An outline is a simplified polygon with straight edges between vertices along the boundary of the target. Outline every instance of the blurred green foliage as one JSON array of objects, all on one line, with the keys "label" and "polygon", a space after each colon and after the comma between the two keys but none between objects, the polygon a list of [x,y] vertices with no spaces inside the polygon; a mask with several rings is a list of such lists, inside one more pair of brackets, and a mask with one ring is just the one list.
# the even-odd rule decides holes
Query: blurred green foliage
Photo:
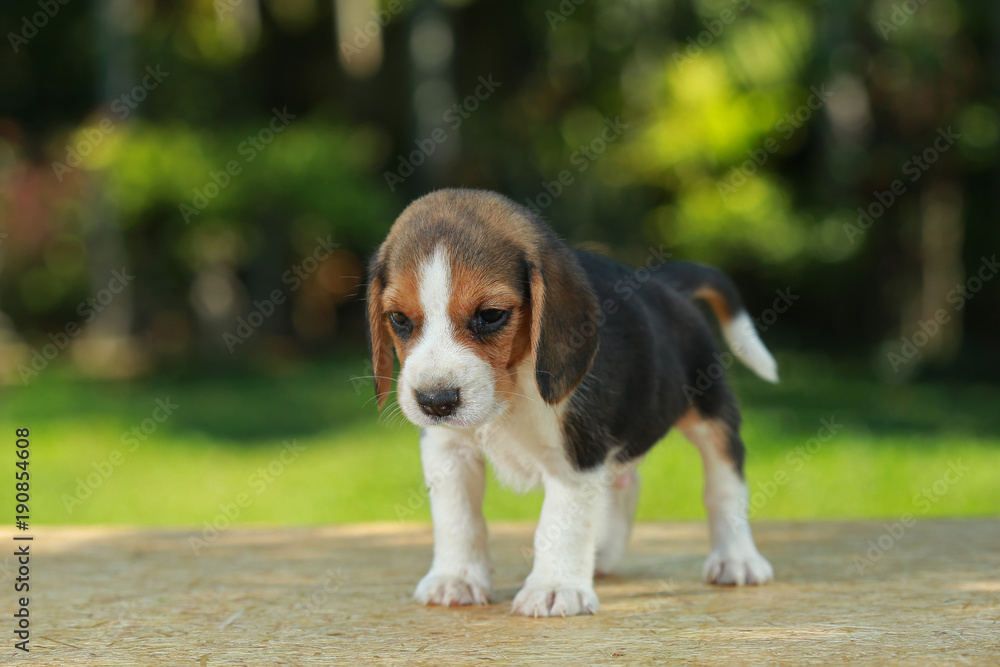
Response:
[{"label": "blurred green foliage", "polygon": [[[0,341],[12,342],[1,376],[18,381],[13,369],[66,323],[80,320],[76,306],[99,290],[110,268],[124,264],[140,273],[115,322],[117,333],[132,337],[140,370],[306,354],[362,344],[362,304],[357,298],[365,260],[408,200],[438,186],[487,187],[538,206],[562,235],[627,261],[641,260],[648,246],[662,244],[679,257],[718,264],[736,277],[754,314],[768,307],[776,289],[790,289],[802,299],[764,335],[771,342],[875,359],[872,370],[897,381],[911,373],[885,373],[885,356],[980,260],[1000,247],[996,196],[1000,122],[996,52],[1000,43],[1000,12],[983,0],[943,0],[915,5],[887,0],[832,2],[729,0],[446,1],[414,0],[396,14],[360,0],[136,2],[115,14],[109,0],[67,4],[22,44],[8,36],[28,33],[34,4],[6,4],[0,11],[0,30],[11,46],[0,53]],[[933,372],[990,378],[1000,364],[992,321],[1000,293],[991,283],[924,354]],[[220,334],[275,288],[322,234],[341,244],[335,267],[317,274],[238,356],[218,355]],[[960,138],[861,235],[848,233],[866,209],[947,126]],[[445,136],[400,184],[388,182],[437,129]],[[609,120],[626,128],[613,142],[599,139]],[[499,82],[494,93],[475,98],[483,76]],[[295,118],[268,135],[275,109]],[[149,67],[169,74],[139,91]],[[79,168],[60,170],[73,150],[83,155]]]}]

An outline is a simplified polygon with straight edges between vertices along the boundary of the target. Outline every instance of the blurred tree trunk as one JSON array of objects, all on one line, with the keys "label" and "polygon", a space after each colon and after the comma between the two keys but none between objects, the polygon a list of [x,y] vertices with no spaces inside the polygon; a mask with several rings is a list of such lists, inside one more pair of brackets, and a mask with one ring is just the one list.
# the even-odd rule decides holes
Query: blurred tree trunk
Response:
[{"label": "blurred tree trunk", "polygon": [[[937,332],[929,336],[923,350],[923,360],[934,365],[951,361],[960,346],[962,337],[962,312],[947,301],[947,294],[965,279],[962,257],[964,234],[963,199],[959,187],[952,180],[943,180],[932,184],[924,194],[921,207],[921,254],[922,277],[920,293],[914,308],[904,310],[903,334],[907,336],[928,328]],[[942,314],[948,318],[943,324]],[[912,317],[914,310],[918,317]]]},{"label": "blurred tree trunk", "polygon": [[[109,102],[132,88],[135,73],[133,52],[134,6],[127,0],[98,0],[94,6],[97,35],[95,41],[99,62],[96,90],[97,109],[107,108]],[[115,271],[136,275],[138,267],[130,266],[116,206],[107,196],[101,174],[91,174],[84,200],[84,240],[88,255],[90,296],[94,296],[107,289]],[[137,285],[131,283],[120,291],[85,330],[76,360],[85,370],[102,375],[128,375],[137,363],[135,344],[130,340],[134,316],[133,299]]]},{"label": "blurred tree trunk", "polygon": [[[411,101],[414,121],[414,140],[407,144],[407,160],[411,153],[423,153],[422,165],[416,165],[411,192],[421,194],[432,188],[446,185],[459,154],[460,143],[459,130],[445,125],[444,118],[449,108],[456,103],[453,67],[455,40],[450,14],[444,11],[437,0],[416,0],[409,26],[408,45],[411,65],[412,91]],[[443,131],[444,141],[438,139]]]}]

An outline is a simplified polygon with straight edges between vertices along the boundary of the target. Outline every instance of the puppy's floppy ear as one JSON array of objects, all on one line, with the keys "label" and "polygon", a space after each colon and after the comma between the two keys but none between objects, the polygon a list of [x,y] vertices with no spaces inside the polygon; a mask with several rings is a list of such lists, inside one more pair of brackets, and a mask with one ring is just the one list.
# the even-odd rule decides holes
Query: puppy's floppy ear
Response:
[{"label": "puppy's floppy ear", "polygon": [[552,235],[547,235],[537,253],[530,253],[527,265],[529,277],[531,312],[531,349],[537,386],[542,397],[549,404],[555,404],[570,394],[589,371],[598,347],[597,326],[593,320],[598,311],[598,300],[581,267],[570,249]]},{"label": "puppy's floppy ear", "polygon": [[386,329],[386,324],[382,315],[381,299],[385,284],[384,264],[382,258],[382,247],[380,247],[370,261],[368,269],[367,303],[368,323],[368,341],[372,359],[375,391],[379,408],[383,406],[391,388],[393,368],[393,353],[391,340]]}]

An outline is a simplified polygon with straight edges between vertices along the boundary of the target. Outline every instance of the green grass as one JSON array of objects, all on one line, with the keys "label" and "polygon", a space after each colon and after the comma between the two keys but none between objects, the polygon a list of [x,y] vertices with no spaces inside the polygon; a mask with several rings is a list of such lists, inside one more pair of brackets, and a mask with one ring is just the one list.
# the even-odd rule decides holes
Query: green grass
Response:
[{"label": "green grass", "polygon": [[[237,523],[315,524],[379,520],[429,520],[421,477],[416,429],[400,420],[380,423],[367,382],[356,391],[349,378],[365,372],[363,359],[305,364],[276,374],[264,372],[208,379],[165,379],[129,383],[84,381],[51,368],[27,388],[8,389],[0,399],[0,437],[8,439],[8,467],[13,468],[14,428],[31,428],[32,519],[43,524],[91,524],[202,525],[228,510]],[[857,518],[996,515],[1000,509],[1000,410],[1000,390],[997,386],[941,385],[885,386],[866,377],[865,369],[786,353],[779,356],[784,380],[779,386],[766,385],[742,369],[732,369],[733,383],[744,404],[744,437],[749,449],[747,472],[758,518]],[[702,518],[700,462],[695,449],[673,433],[642,463],[643,485],[639,514],[645,520]],[[490,519],[536,519],[541,503],[540,492],[518,495],[490,482],[485,509]],[[156,399],[169,399],[180,407],[132,452],[121,437],[154,413]],[[823,418],[843,426],[811,455],[795,452],[817,437]],[[304,450],[282,464],[282,441],[293,441]],[[958,479],[946,474],[953,463],[969,468]]]}]

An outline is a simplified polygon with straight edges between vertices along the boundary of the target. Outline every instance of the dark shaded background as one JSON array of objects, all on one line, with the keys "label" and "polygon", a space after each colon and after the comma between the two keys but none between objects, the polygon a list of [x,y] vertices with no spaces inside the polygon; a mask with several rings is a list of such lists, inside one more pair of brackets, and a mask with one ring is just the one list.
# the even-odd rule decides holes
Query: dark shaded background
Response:
[{"label": "dark shaded background", "polygon": [[[105,378],[216,370],[360,351],[364,341],[360,287],[364,262],[407,202],[435,187],[487,187],[538,207],[566,239],[638,264],[660,244],[678,257],[718,264],[736,278],[769,346],[817,351],[832,359],[861,361],[888,383],[937,375],[990,381],[1000,367],[995,325],[1000,295],[988,262],[1000,246],[997,218],[1000,49],[1000,5],[983,1],[773,2],[737,0],[556,1],[186,0],[180,2],[107,0],[8,2],[0,9],[0,347],[0,377],[9,384],[27,383],[51,362]],[[97,314],[83,304],[100,296],[121,267],[136,277]],[[231,337],[257,308],[268,316],[237,344]],[[778,291],[797,297],[786,312],[770,312]],[[610,143],[598,139],[609,121],[627,127]],[[268,138],[275,110],[290,121]],[[927,152],[934,162],[914,172],[912,158]],[[959,135],[943,151],[933,148],[938,135]],[[877,212],[866,230],[859,225],[859,209]],[[256,307],[276,290],[286,302]],[[319,238],[339,245],[328,255]]]}]

